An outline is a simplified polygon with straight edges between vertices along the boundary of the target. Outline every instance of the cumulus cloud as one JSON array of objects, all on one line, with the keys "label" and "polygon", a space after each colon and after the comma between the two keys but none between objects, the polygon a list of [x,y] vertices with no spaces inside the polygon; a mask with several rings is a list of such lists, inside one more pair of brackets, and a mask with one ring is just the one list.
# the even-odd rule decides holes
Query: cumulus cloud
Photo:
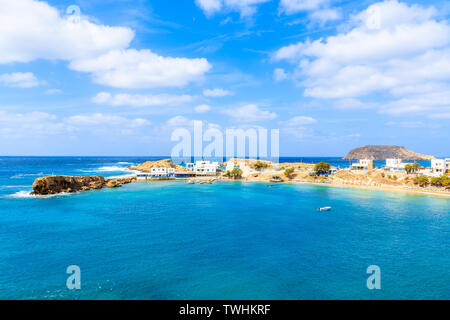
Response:
[{"label": "cumulus cloud", "polygon": [[123,27],[112,27],[93,23],[87,17],[61,16],[57,9],[44,2],[31,0],[16,0],[12,1],[2,0],[0,14],[0,63],[19,62],[27,62],[39,59],[54,59],[70,60],[91,57],[116,49],[127,48],[135,34],[131,29]]},{"label": "cumulus cloud", "polygon": [[257,105],[252,104],[248,104],[237,108],[229,109],[222,112],[233,118],[237,121],[242,122],[253,122],[271,120],[277,117],[276,113],[260,109]]},{"label": "cumulus cloud", "polygon": [[305,11],[315,10],[322,6],[322,5],[327,4],[331,1],[327,0],[281,0],[279,6],[279,12],[284,14],[289,15],[295,14],[300,12]]},{"label": "cumulus cloud", "polygon": [[222,0],[194,0],[198,7],[199,7],[204,11],[205,15],[210,16],[218,12],[222,9],[222,4],[223,6]]},{"label": "cumulus cloud", "polygon": [[337,9],[334,9],[328,8],[326,9],[318,10],[311,13],[310,16],[311,19],[318,22],[320,25],[324,25],[326,22],[338,20],[342,18],[342,16],[341,12]]},{"label": "cumulus cloud", "polygon": [[151,125],[148,120],[140,118],[134,119],[129,119],[121,116],[104,114],[102,113],[94,113],[96,114],[82,115],[77,115],[69,117],[66,121],[69,124],[75,126],[86,127],[84,126],[90,127],[101,126],[116,127],[118,126],[128,128],[135,128],[147,126]]},{"label": "cumulus cloud", "polygon": [[276,68],[274,71],[274,79],[277,83],[278,82],[282,81],[288,78],[288,76],[284,69],[280,68]]},{"label": "cumulus cloud", "polygon": [[228,12],[232,11],[239,12],[242,17],[247,17],[252,15],[256,13],[258,6],[264,3],[272,0],[195,0],[195,3],[204,11],[205,15],[210,16],[223,11]]},{"label": "cumulus cloud", "polygon": [[101,92],[91,99],[91,101],[97,104],[105,104],[113,106],[123,106],[142,107],[165,106],[176,106],[191,102],[193,99],[193,97],[189,95],[177,95],[159,94],[155,95],[149,94],[145,95],[137,94],[124,94],[124,93],[112,95],[111,93],[107,92]]},{"label": "cumulus cloud", "polygon": [[281,48],[273,55],[273,61],[286,60],[295,65],[294,73],[300,86],[305,87],[304,96],[322,99],[353,99],[379,93],[386,93],[390,100],[380,106],[385,113],[398,114],[413,112],[419,113],[440,108],[450,109],[448,97],[450,74],[450,27],[447,20],[438,20],[436,10],[432,7],[427,8],[417,5],[408,5],[394,0],[374,4],[351,19],[351,30],[314,41],[307,40]]},{"label": "cumulus cloud", "polygon": [[187,118],[183,116],[176,116],[171,118],[166,122],[167,127],[168,126],[173,127],[177,127],[188,126],[192,124],[192,121]]},{"label": "cumulus cloud", "polygon": [[194,108],[195,112],[198,113],[205,113],[210,111],[211,109],[212,108],[208,105],[204,104],[200,105],[199,105]]},{"label": "cumulus cloud", "polygon": [[40,81],[39,81],[34,74],[30,72],[24,73],[16,72],[18,73],[10,73],[0,74],[0,85],[11,87],[30,88],[38,86],[46,82]]},{"label": "cumulus cloud", "polygon": [[299,126],[307,125],[317,123],[317,120],[311,117],[307,116],[296,116],[284,122],[284,125],[288,127],[292,127]]},{"label": "cumulus cloud", "polygon": [[88,72],[92,74],[95,82],[101,84],[119,88],[144,88],[167,87],[178,87],[187,85],[190,82],[202,79],[203,75],[212,68],[205,58],[195,59],[164,57],[160,56],[149,50],[139,50],[129,49],[111,51],[95,58],[72,61],[70,65],[71,69],[83,72]]},{"label": "cumulus cloud", "polygon": [[102,132],[108,135],[115,133],[121,133],[125,128],[130,132],[140,129],[144,129],[151,124],[148,120],[140,118],[126,118],[121,116],[98,113],[94,114],[76,115],[65,118],[61,118],[55,115],[44,112],[35,112],[17,113],[9,112],[0,109],[0,136],[4,138],[13,139],[44,137],[55,135],[75,135],[79,132],[93,132],[97,133]]},{"label": "cumulus cloud", "polygon": [[217,89],[206,89],[203,91],[203,95],[207,97],[221,97],[233,95],[233,92],[219,88],[215,88]]},{"label": "cumulus cloud", "polygon": [[211,66],[206,59],[196,59],[165,57],[159,55],[149,50],[134,50],[128,48],[135,35],[133,30],[125,27],[116,27],[101,25],[82,15],[78,16],[71,15],[65,16],[61,15],[58,10],[47,3],[33,0],[18,0],[10,1],[0,0],[0,63],[23,62],[28,62],[39,59],[54,60],[65,60],[70,62],[70,68],[77,71],[91,73],[95,82],[104,85],[121,88],[140,88],[173,87],[184,86],[193,81],[200,80],[205,73],[210,70]]}]

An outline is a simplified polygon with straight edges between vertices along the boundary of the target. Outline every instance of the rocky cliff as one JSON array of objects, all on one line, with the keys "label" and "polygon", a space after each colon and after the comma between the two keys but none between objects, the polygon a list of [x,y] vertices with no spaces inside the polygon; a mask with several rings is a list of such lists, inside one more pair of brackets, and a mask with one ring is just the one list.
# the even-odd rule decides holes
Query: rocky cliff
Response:
[{"label": "rocky cliff", "polygon": [[181,172],[186,171],[186,168],[183,167],[175,164],[173,162],[171,159],[163,159],[165,160],[152,161],[148,161],[144,163],[140,164],[136,166],[133,166],[127,167],[132,170],[137,170],[143,172],[151,172],[152,167],[153,168],[173,168]]},{"label": "rocky cliff", "polygon": [[403,146],[395,146],[373,145],[370,145],[358,148],[357,148],[350,151],[343,159],[346,160],[357,160],[361,159],[382,160],[391,159],[414,160],[428,160],[435,159],[434,156],[424,155],[408,150]]},{"label": "rocky cliff", "polygon": [[134,177],[128,177],[112,179],[106,179],[102,176],[81,176],[77,177],[73,176],[49,176],[36,179],[33,184],[33,190],[32,194],[37,195],[48,195],[62,193],[70,193],[79,191],[83,191],[95,189],[100,189],[104,187],[113,188],[119,187],[125,184],[130,183],[137,179]]}]

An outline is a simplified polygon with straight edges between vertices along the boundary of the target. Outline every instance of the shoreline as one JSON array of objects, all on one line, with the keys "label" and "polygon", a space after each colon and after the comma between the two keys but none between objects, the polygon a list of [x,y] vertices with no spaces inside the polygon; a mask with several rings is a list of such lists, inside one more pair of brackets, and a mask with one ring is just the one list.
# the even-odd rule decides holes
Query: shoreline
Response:
[{"label": "shoreline", "polygon": [[385,186],[376,187],[374,186],[352,185],[336,184],[324,183],[302,182],[294,182],[291,184],[300,184],[305,185],[322,186],[327,187],[344,188],[355,189],[371,191],[376,191],[389,192],[393,191],[396,192],[400,192],[419,195],[434,196],[445,198],[450,198],[450,192],[439,192],[427,190],[415,190]]},{"label": "shoreline", "polygon": [[185,181],[192,180],[198,182],[196,183],[209,180],[213,183],[218,182],[225,182],[256,183],[275,185],[284,185],[288,184],[295,185],[301,185],[318,186],[339,188],[348,189],[356,189],[370,191],[376,191],[389,192],[393,191],[426,196],[435,196],[443,198],[450,198],[450,192],[440,192],[428,190],[417,190],[405,189],[404,187],[384,186],[373,186],[355,185],[347,184],[325,183],[314,182],[292,181],[287,181],[273,182],[261,180],[243,179],[224,179],[221,177],[195,177],[197,178],[183,179],[166,179],[142,181],[136,181],[139,182],[144,182],[149,183],[169,181]]}]

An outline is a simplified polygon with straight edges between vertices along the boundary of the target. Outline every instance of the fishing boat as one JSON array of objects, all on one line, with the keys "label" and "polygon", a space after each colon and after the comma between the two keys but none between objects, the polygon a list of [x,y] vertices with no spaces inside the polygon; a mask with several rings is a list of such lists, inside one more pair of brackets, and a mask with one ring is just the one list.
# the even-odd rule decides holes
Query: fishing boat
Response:
[{"label": "fishing boat", "polygon": [[318,211],[322,211],[320,212],[325,211],[331,211],[332,207],[328,206],[329,207],[324,207],[318,208]]},{"label": "fishing boat", "polygon": [[188,184],[195,184],[195,181],[193,180],[189,180],[185,182]]}]

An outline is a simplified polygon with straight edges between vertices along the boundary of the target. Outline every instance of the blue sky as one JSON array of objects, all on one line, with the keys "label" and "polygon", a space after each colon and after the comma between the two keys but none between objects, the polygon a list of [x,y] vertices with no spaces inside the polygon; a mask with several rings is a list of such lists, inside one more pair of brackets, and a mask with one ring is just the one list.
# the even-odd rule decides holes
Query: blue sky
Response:
[{"label": "blue sky", "polygon": [[[193,120],[203,120],[206,126],[217,128],[280,128],[280,155],[285,156],[342,156],[352,148],[368,144],[403,145],[417,152],[442,156],[450,155],[450,7],[446,1],[254,0],[240,0],[66,1],[0,0],[0,155],[169,155],[174,143],[170,141],[171,132],[178,127],[191,127]],[[71,5],[79,6],[81,15],[65,13]]]}]

